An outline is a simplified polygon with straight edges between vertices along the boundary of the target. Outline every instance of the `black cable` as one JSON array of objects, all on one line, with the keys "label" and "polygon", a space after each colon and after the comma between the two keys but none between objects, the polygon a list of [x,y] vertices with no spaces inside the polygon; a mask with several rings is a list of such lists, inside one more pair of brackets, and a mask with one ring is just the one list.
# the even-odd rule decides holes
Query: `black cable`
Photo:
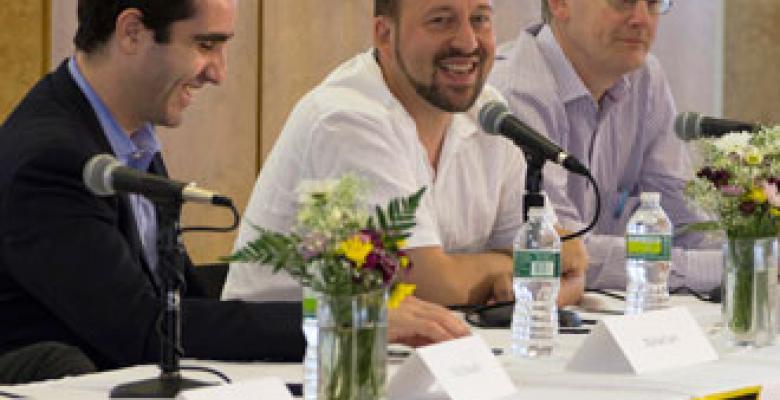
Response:
[{"label": "black cable", "polygon": [[687,286],[680,286],[670,290],[670,295],[691,295],[701,301],[708,302],[717,302],[708,295],[706,295],[694,290]]},{"label": "black cable", "polygon": [[593,217],[589,225],[577,232],[561,237],[561,241],[565,241],[580,237],[586,233],[594,228],[599,219],[601,210],[601,199],[600,192],[598,186],[589,171],[584,175],[591,183],[593,187],[596,200],[596,209]]},{"label": "black cable", "polygon": [[215,204],[218,206],[228,208],[231,210],[233,217],[233,222],[230,226],[226,227],[215,227],[199,226],[185,227],[181,228],[181,233],[188,232],[212,232],[223,233],[230,232],[236,229],[240,222],[240,216],[238,211],[232,202],[227,199],[224,204]]},{"label": "black cable", "polygon": [[218,377],[226,384],[232,383],[232,380],[224,373],[216,369],[208,367],[202,366],[180,366],[180,370],[185,370],[205,372],[212,374]]},{"label": "black cable", "polygon": [[623,301],[625,301],[625,296],[623,295],[611,292],[601,289],[587,289],[586,292],[591,292],[600,294],[605,296],[614,298]]}]

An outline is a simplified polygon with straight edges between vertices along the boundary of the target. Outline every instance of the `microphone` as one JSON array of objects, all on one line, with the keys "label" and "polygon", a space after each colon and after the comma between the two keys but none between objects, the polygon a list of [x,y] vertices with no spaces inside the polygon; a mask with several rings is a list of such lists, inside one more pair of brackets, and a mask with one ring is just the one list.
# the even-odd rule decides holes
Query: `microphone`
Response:
[{"label": "microphone", "polygon": [[688,141],[703,138],[718,138],[732,132],[757,132],[761,129],[760,125],[744,122],[703,116],[695,112],[682,112],[676,117],[674,129],[677,135],[681,140]]},{"label": "microphone", "polygon": [[511,114],[507,106],[500,101],[490,101],[481,107],[478,118],[482,129],[489,134],[496,134],[506,137],[526,152],[538,155],[544,159],[558,164],[572,172],[586,176],[590,174],[586,167],[578,160],[567,153],[557,145],[531,128]]},{"label": "microphone", "polygon": [[204,189],[199,188],[193,183],[187,184],[156,175],[143,172],[123,165],[111,155],[105,154],[97,154],[87,161],[83,169],[83,181],[87,188],[97,196],[110,196],[119,192],[140,194],[155,202],[164,202],[177,201],[203,203],[225,206],[229,206],[233,203],[229,198]]}]

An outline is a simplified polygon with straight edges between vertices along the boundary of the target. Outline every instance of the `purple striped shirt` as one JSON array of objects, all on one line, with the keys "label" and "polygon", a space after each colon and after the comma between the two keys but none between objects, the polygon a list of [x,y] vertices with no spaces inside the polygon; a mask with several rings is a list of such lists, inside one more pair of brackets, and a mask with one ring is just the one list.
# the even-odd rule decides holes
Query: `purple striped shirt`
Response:
[{"label": "purple striped shirt", "polygon": [[[676,108],[669,86],[657,59],[650,54],[642,67],[622,77],[598,100],[594,99],[559,46],[550,28],[545,25],[534,27],[521,33],[517,39],[500,47],[490,82],[502,92],[514,113],[531,127],[548,136],[589,168],[599,186],[602,210],[600,220],[586,241],[591,260],[588,276],[588,286],[623,287],[625,283],[623,238],[627,221],[639,203],[639,195],[644,191],[661,192],[662,206],[676,227],[702,220],[704,216],[688,208],[683,192],[686,182],[693,176],[687,144],[676,137],[672,129]],[[588,224],[595,212],[595,200],[592,186],[585,178],[569,174],[558,166],[548,163],[544,171],[544,187],[554,205],[561,225],[574,231]],[[675,246],[698,246],[700,238],[692,235],[675,236]],[[685,276],[684,266],[675,264],[677,276]]]}]

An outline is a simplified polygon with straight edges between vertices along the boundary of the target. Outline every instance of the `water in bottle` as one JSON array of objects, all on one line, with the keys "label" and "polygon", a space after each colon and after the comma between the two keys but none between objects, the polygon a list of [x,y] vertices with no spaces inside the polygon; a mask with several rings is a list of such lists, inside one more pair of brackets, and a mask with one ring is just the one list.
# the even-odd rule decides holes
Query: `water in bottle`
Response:
[{"label": "water in bottle", "polygon": [[669,302],[668,279],[672,267],[671,258],[672,224],[660,205],[660,193],[652,192],[642,192],[641,197],[641,205],[632,216],[627,224],[626,235],[626,267],[627,277],[626,300],[626,314],[637,314],[649,310],[661,309],[667,307]]},{"label": "water in bottle", "polygon": [[531,207],[528,212],[528,220],[519,230],[514,242],[514,276],[513,281],[515,297],[515,305],[511,329],[511,349],[513,355],[523,357],[547,356],[552,354],[558,328],[558,318],[556,302],[560,285],[561,270],[560,265],[560,239],[555,229],[547,218],[543,207]]},{"label": "water in bottle", "polygon": [[317,358],[318,350],[318,331],[317,308],[317,301],[316,292],[307,287],[303,287],[303,296],[302,301],[303,313],[302,326],[307,345],[304,358],[304,379],[303,392],[305,400],[317,400],[318,387],[317,378],[318,374],[317,369],[318,362]]}]

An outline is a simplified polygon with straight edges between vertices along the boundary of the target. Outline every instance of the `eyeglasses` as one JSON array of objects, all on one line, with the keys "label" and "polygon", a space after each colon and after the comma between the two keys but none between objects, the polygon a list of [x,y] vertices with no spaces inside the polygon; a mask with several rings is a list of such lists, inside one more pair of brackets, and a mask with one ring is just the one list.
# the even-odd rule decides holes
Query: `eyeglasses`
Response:
[{"label": "eyeglasses", "polygon": [[[672,6],[673,2],[672,0],[645,0],[647,4],[649,13],[657,15],[666,14]],[[608,4],[616,10],[623,12],[633,11],[635,8],[639,0],[607,0]]]}]

